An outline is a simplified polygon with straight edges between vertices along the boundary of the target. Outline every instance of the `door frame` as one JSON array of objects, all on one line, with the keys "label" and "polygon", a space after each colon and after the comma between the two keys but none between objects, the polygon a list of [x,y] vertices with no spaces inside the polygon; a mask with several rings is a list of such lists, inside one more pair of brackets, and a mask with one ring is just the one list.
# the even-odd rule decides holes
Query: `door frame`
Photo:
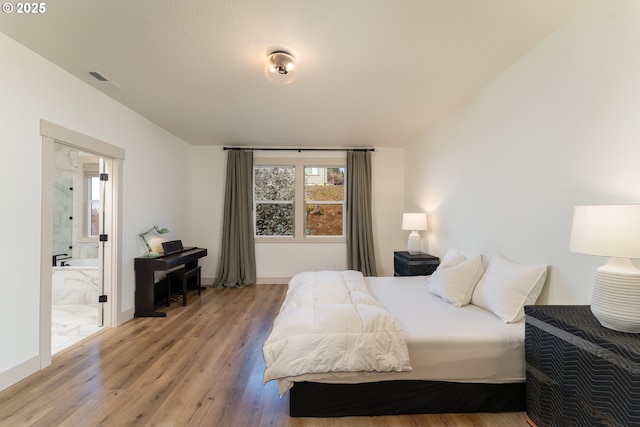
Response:
[{"label": "door frame", "polygon": [[40,120],[40,134],[42,138],[42,173],[41,234],[40,295],[40,321],[39,342],[40,370],[51,364],[51,333],[52,287],[51,263],[53,252],[53,205],[54,141],[59,143],[101,156],[110,164],[110,183],[107,187],[105,217],[104,233],[110,237],[103,250],[104,264],[104,286],[109,299],[105,308],[104,323],[105,327],[115,327],[119,325],[119,315],[122,311],[121,296],[122,288],[121,251],[122,197],[122,163],[124,159],[124,149],[44,120]]}]

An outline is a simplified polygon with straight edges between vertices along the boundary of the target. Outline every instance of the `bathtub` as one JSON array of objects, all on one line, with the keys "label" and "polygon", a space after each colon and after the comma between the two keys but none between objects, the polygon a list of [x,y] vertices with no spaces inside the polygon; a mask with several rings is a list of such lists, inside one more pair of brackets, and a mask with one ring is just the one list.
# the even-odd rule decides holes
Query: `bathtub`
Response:
[{"label": "bathtub", "polygon": [[70,259],[62,260],[58,261],[58,266],[53,268],[53,270],[75,270],[73,269],[82,270],[89,270],[98,269],[99,265],[98,262],[98,258],[78,258],[76,259]]},{"label": "bathtub", "polygon": [[[86,258],[82,259],[76,259],[60,260],[57,267],[52,267],[52,304],[57,305],[82,304],[98,304],[98,298],[101,280],[97,258]],[[60,265],[64,260],[65,266]]]}]

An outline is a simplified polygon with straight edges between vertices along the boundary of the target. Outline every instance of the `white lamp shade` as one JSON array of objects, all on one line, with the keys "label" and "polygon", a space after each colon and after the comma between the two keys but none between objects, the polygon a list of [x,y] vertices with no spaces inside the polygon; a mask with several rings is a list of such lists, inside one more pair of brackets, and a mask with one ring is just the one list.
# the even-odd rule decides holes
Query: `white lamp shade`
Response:
[{"label": "white lamp shade", "polygon": [[574,211],[570,243],[570,251],[592,255],[610,257],[608,263],[600,267],[596,270],[591,307],[591,311],[603,326],[614,330],[631,333],[640,333],[640,272],[628,258],[640,258],[640,205],[601,205],[597,206],[576,206]]},{"label": "white lamp shade", "polygon": [[402,226],[402,230],[409,230],[413,231],[426,230],[428,229],[427,224],[427,217],[426,213],[404,213],[403,216]]},{"label": "white lamp shade", "polygon": [[601,256],[624,258],[640,258],[640,205],[593,205],[591,206],[575,206],[574,211],[569,250],[573,252]]}]

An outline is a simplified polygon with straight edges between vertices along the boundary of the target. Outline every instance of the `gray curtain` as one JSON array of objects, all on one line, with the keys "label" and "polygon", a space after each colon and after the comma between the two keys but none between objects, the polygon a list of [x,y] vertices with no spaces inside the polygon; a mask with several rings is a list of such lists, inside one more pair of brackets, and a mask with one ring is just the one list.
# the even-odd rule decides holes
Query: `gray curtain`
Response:
[{"label": "gray curtain", "polygon": [[347,156],[347,206],[346,219],[347,241],[347,260],[349,269],[361,271],[366,276],[376,276],[376,270],[372,228],[371,197],[371,151],[348,151]]},{"label": "gray curtain", "polygon": [[221,250],[220,273],[215,283],[215,287],[241,287],[256,284],[256,268],[253,221],[253,193],[252,189],[253,173],[253,151],[228,150],[227,171],[224,206],[222,244]]}]

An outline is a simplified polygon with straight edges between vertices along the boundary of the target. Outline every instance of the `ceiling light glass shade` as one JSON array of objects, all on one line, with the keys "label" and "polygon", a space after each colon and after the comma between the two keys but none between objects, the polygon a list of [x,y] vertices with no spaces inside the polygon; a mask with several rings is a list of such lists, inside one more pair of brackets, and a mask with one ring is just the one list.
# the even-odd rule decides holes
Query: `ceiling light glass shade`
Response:
[{"label": "ceiling light glass shade", "polygon": [[280,84],[289,84],[295,81],[297,77],[297,68],[295,65],[295,58],[290,54],[284,51],[277,51],[268,55],[265,67],[265,77],[270,81]]},{"label": "ceiling light glass shade", "polygon": [[631,262],[630,258],[640,258],[640,205],[603,205],[599,206],[575,206],[570,241],[570,251],[585,254],[610,257],[606,264],[596,269],[591,306],[591,311],[603,326],[614,330],[631,333],[640,333],[640,270]]}]

